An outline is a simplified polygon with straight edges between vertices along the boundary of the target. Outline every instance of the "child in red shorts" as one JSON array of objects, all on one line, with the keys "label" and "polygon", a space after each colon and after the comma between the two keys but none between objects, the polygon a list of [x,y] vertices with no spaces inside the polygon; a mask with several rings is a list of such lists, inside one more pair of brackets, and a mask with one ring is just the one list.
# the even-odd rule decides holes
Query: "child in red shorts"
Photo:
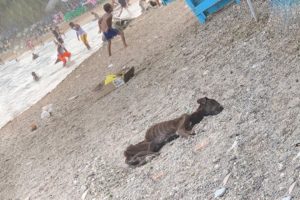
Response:
[{"label": "child in red shorts", "polygon": [[57,53],[58,51],[57,59],[55,63],[55,64],[61,61],[63,62],[63,66],[66,66],[67,61],[66,59],[67,57],[69,61],[70,60],[71,54],[71,53],[66,50],[63,46],[63,45],[55,41],[55,43],[57,46]]}]

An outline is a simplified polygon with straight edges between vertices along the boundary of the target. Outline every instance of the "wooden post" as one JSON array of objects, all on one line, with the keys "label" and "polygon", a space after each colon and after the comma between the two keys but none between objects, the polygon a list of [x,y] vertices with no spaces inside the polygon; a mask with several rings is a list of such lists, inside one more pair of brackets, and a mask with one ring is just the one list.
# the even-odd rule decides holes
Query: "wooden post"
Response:
[{"label": "wooden post", "polygon": [[250,9],[250,11],[252,15],[252,17],[256,20],[254,21],[258,21],[255,11],[252,4],[251,0],[247,0],[248,5]]}]

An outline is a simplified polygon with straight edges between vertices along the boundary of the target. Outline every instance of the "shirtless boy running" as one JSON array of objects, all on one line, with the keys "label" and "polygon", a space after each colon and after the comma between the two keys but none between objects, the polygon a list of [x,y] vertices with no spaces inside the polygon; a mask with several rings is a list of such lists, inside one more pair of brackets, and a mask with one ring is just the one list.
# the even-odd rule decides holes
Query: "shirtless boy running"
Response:
[{"label": "shirtless boy running", "polygon": [[113,15],[112,14],[113,8],[111,4],[107,3],[103,6],[105,12],[107,12],[99,19],[98,23],[100,31],[101,32],[103,32],[105,38],[108,42],[108,53],[110,57],[111,55],[111,39],[120,34],[124,47],[127,47],[126,40],[125,42],[125,37],[123,32],[116,29],[112,28],[112,19]]}]

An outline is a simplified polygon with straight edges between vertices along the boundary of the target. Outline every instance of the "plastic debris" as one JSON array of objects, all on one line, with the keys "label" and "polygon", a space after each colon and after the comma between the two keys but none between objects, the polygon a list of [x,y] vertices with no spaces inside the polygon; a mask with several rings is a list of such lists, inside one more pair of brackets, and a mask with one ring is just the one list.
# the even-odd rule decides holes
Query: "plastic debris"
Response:
[{"label": "plastic debris", "polygon": [[300,157],[300,152],[293,158],[293,162],[294,161]]},{"label": "plastic debris", "polygon": [[296,185],[297,181],[294,181],[289,188],[288,193],[289,194],[291,194],[293,190]]},{"label": "plastic debris", "polygon": [[113,85],[114,83],[115,87],[119,87],[125,84],[124,80],[120,77],[117,77],[117,78],[113,80]]},{"label": "plastic debris", "polygon": [[283,198],[281,199],[283,200],[292,200],[292,197],[291,196],[287,196]]},{"label": "plastic debris", "polygon": [[49,105],[42,107],[41,119],[49,118],[52,114],[53,112],[53,104],[49,104]]},{"label": "plastic debris", "polygon": [[233,149],[236,153],[238,145],[238,141],[236,140],[235,140],[231,147],[227,150],[227,153],[231,152]]},{"label": "plastic debris", "polygon": [[231,174],[230,172],[223,180],[223,185],[224,187],[227,183]]},{"label": "plastic debris", "polygon": [[226,188],[224,187],[221,188],[215,191],[214,196],[215,198],[222,197],[226,192]]},{"label": "plastic debris", "polygon": [[73,100],[79,97],[77,96],[79,95],[76,95],[71,97],[67,100]]},{"label": "plastic debris", "polygon": [[49,118],[51,116],[49,112],[43,110],[41,114],[41,119]]},{"label": "plastic debris", "polygon": [[82,195],[81,198],[81,200],[85,200],[86,197],[89,190],[88,188]]},{"label": "plastic debris", "polygon": [[41,108],[43,109],[41,110],[49,112],[51,115],[53,111],[53,104],[50,104]]}]

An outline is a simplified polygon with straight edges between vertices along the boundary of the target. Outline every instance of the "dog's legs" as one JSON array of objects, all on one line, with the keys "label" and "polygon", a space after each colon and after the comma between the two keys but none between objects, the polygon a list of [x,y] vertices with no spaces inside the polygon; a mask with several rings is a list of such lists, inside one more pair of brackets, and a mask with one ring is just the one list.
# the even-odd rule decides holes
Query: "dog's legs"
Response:
[{"label": "dog's legs", "polygon": [[186,138],[191,135],[192,135],[193,129],[189,130],[187,129],[190,129],[190,124],[189,126],[190,120],[190,116],[186,114],[185,113],[182,117],[182,118],[179,122],[179,124],[176,132],[178,132],[176,133],[182,137]]}]

